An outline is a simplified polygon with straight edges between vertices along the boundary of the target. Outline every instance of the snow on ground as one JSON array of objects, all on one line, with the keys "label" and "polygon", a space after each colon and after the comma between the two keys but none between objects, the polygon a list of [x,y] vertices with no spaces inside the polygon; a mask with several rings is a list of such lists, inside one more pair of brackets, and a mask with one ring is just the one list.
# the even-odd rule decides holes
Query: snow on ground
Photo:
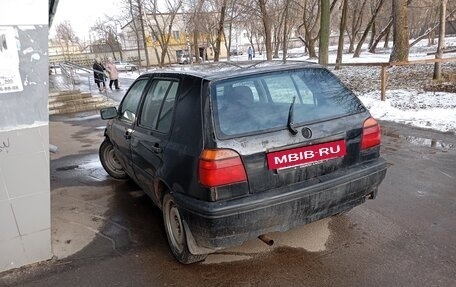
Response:
[{"label": "snow on ground", "polygon": [[380,101],[380,92],[376,91],[360,95],[359,98],[375,118],[382,120],[391,121],[423,128],[427,128],[447,132],[456,133],[456,93],[425,92],[414,90],[391,90],[386,92],[386,101]]}]

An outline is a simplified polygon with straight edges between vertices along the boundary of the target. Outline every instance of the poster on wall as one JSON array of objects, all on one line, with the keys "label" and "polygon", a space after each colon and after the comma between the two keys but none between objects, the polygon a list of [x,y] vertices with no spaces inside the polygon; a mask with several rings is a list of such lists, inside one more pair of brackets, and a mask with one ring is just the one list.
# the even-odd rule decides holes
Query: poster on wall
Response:
[{"label": "poster on wall", "polygon": [[14,27],[0,26],[0,93],[11,93],[23,91],[23,87],[20,74],[19,67],[19,59],[17,45],[17,31]]}]

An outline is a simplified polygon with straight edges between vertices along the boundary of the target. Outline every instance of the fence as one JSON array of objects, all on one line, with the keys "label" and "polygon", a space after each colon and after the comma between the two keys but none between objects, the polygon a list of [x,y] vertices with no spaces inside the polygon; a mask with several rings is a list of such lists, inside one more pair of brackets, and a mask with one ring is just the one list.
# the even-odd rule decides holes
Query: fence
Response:
[{"label": "fence", "polygon": [[387,68],[397,66],[404,66],[418,64],[424,64],[443,63],[456,62],[456,57],[450,57],[452,58],[432,59],[427,59],[415,60],[399,62],[386,62],[364,63],[350,63],[332,64],[328,64],[328,66],[341,66],[339,67],[348,66],[377,67],[381,67],[381,72],[380,77],[381,81],[381,100],[384,101],[386,100],[387,75]]}]

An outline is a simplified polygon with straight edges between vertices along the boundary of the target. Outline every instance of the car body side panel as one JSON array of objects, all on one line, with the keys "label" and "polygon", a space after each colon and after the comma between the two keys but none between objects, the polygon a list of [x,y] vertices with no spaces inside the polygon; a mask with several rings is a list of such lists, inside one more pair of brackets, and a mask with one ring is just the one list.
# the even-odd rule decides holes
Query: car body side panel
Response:
[{"label": "car body side panel", "polygon": [[110,137],[111,141],[113,144],[117,157],[125,171],[131,176],[134,175],[134,171],[133,171],[131,154],[130,149],[130,139],[127,135],[128,130],[132,128],[133,124],[130,122],[119,120],[115,120],[111,126]]},{"label": "car body side panel", "polygon": [[184,193],[196,198],[201,198],[208,199],[206,190],[200,186],[198,180],[198,167],[199,159],[203,146],[203,132],[202,117],[201,88],[202,80],[196,77],[190,76],[186,76],[181,79],[181,89],[178,96],[175,108],[175,116],[173,122],[171,136],[163,154],[163,160],[165,164],[157,171],[157,175],[171,187],[171,192]]},{"label": "car body side panel", "polygon": [[131,144],[132,164],[137,178],[137,182],[145,192],[149,194],[157,204],[160,200],[155,196],[154,189],[154,180],[157,168],[161,167],[163,163],[161,148],[166,145],[166,136],[150,130],[139,127],[136,127],[135,131],[132,135]]}]

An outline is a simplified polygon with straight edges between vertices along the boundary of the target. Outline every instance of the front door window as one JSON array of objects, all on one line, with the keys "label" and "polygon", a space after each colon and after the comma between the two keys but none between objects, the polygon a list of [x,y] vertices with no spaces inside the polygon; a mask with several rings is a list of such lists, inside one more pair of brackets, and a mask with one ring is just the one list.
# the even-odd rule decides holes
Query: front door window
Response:
[{"label": "front door window", "polygon": [[141,96],[146,85],[148,80],[146,79],[142,79],[135,82],[130,89],[120,105],[119,110],[120,115],[121,119],[126,120],[132,122],[135,120],[138,107]]}]

